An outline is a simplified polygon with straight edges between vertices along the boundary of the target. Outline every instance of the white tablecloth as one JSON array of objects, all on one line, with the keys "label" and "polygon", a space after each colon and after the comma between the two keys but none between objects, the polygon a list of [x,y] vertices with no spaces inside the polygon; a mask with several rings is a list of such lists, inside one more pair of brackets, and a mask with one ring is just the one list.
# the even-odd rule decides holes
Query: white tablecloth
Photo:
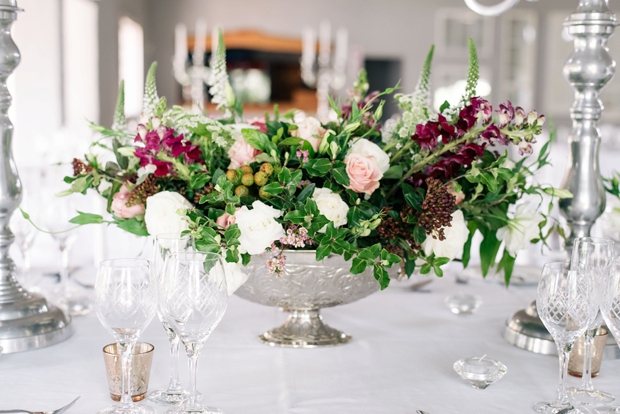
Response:
[{"label": "white tablecloth", "polygon": [[[198,385],[206,403],[218,407],[228,414],[253,414],[414,413],[418,408],[433,414],[528,413],[536,401],[553,399],[557,385],[558,362],[556,357],[533,354],[510,346],[501,336],[506,320],[513,312],[527,305],[535,296],[535,287],[513,286],[508,289],[493,281],[472,280],[466,285],[455,284],[453,277],[447,276],[428,285],[429,293],[413,293],[404,289],[406,284],[396,283],[388,289],[353,304],[322,311],[327,323],[352,335],[353,339],[348,345],[322,349],[288,349],[272,348],[258,342],[257,335],[282,323],[286,315],[278,310],[248,302],[234,296],[230,300],[227,313],[203,349],[199,364]],[[64,405],[79,395],[83,399],[68,413],[93,413],[110,404],[101,348],[113,339],[104,329],[94,315],[74,319],[75,335],[59,345],[24,353],[0,355],[0,409],[23,408],[34,410],[51,410]],[[484,355],[503,361],[509,370],[503,379],[485,390],[473,389],[456,375],[451,365],[459,358]],[[155,345],[150,390],[165,387],[168,377],[168,347],[164,332],[158,321],[154,319],[141,339]],[[442,302],[447,295],[459,291],[479,294],[484,302],[476,314],[467,316],[453,315]],[[595,386],[620,396],[620,361],[604,361],[600,376],[595,379]],[[183,355],[181,374],[184,385],[188,384],[186,359]],[[569,385],[577,385],[579,380],[569,376]],[[159,414],[165,409],[154,406]]]}]

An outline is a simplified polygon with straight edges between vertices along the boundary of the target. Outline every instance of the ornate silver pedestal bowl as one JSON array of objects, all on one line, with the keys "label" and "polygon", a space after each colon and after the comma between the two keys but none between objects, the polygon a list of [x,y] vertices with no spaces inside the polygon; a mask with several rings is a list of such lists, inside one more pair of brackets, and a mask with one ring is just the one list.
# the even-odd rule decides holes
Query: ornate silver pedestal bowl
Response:
[{"label": "ornate silver pedestal bowl", "polygon": [[289,312],[288,318],[284,324],[259,336],[260,340],[272,346],[311,348],[344,344],[350,341],[351,336],[325,325],[319,312],[323,308],[346,304],[359,300],[379,290],[379,284],[375,279],[370,268],[360,275],[354,275],[349,272],[351,262],[345,262],[341,256],[332,255],[317,263],[315,257],[315,251],[285,251],[286,263],[284,274],[280,277],[269,274],[266,263],[268,259],[267,255],[254,256],[246,268],[249,280],[236,291],[237,295],[247,300],[264,305],[283,308]]}]

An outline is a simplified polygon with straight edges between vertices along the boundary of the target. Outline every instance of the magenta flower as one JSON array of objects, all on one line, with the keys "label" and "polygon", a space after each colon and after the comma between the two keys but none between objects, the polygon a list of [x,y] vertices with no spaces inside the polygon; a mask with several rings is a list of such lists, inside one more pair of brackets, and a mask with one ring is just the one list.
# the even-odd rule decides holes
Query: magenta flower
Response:
[{"label": "magenta flower", "polygon": [[496,111],[499,115],[499,128],[503,128],[511,122],[515,116],[515,112],[512,105],[510,101],[507,101],[506,104],[500,104],[500,109]]},{"label": "magenta flower", "polygon": [[491,121],[492,117],[492,107],[490,103],[486,100],[479,97],[472,97],[470,100],[473,110],[474,114],[477,119],[481,121],[483,125],[487,124]]},{"label": "magenta flower", "polygon": [[416,133],[411,137],[423,150],[425,149],[434,150],[438,143],[437,138],[440,136],[439,123],[430,121],[425,124],[418,124],[416,127]]},{"label": "magenta flower", "polygon": [[514,124],[515,126],[520,127],[523,123],[525,121],[526,115],[524,109],[521,107],[516,107],[515,109]]},{"label": "magenta flower", "polygon": [[497,142],[502,145],[508,145],[509,142],[505,135],[501,133],[500,129],[494,124],[490,124],[486,129],[481,135],[481,138],[485,140],[494,146]]}]

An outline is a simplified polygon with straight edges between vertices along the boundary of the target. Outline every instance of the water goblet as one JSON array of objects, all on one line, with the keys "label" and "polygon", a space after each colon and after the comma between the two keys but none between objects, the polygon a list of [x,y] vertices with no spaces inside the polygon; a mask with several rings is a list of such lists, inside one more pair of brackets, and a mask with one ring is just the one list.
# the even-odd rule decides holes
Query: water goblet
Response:
[{"label": "water goblet", "polygon": [[69,230],[73,225],[68,221],[77,214],[75,209],[70,202],[61,198],[61,201],[50,207],[47,211],[45,219],[47,228],[52,234],[52,236],[57,243],[61,253],[62,264],[60,274],[60,281],[58,285],[52,292],[59,307],[72,316],[84,315],[88,313],[92,310],[92,302],[83,292],[82,288],[78,287],[73,280],[69,279],[69,254],[70,250],[77,238],[77,233],[75,229]]},{"label": "water goblet", "polygon": [[538,286],[536,302],[538,313],[543,323],[550,333],[556,344],[560,361],[559,382],[556,400],[552,402],[539,402],[534,407],[535,411],[541,413],[551,413],[568,412],[574,408],[569,400],[565,384],[569,354],[574,343],[585,331],[595,318],[598,307],[593,303],[593,281],[578,270],[570,270],[564,262],[553,262],[544,264],[541,279]]},{"label": "water goblet", "polygon": [[37,232],[36,228],[22,216],[21,212],[15,212],[12,216],[10,222],[10,228],[15,237],[15,243],[19,249],[23,260],[21,283],[27,290],[32,291],[37,289],[31,275],[31,259],[30,254]]},{"label": "water goblet", "polygon": [[102,324],[114,337],[121,352],[122,374],[122,393],[120,403],[101,410],[98,414],[154,414],[154,410],[147,406],[139,406],[134,404],[131,397],[130,376],[132,354],[137,340],[155,315],[157,308],[157,295],[156,288],[157,284],[149,261],[138,259],[115,259],[105,261],[100,264],[95,285],[95,304],[97,316]]},{"label": "water goblet", "polygon": [[[602,283],[600,311],[607,327],[612,334],[618,344],[620,344],[620,258],[617,258],[613,264],[612,271]],[[598,407],[594,412],[598,414],[620,414],[620,407]]]},{"label": "water goblet", "polygon": [[[159,309],[157,315],[167,334],[170,347],[170,377],[168,387],[164,389],[152,392],[148,397],[149,401],[159,404],[165,405],[172,404],[172,405],[179,404],[186,400],[189,392],[182,388],[179,379],[179,348],[180,340],[178,336],[166,321]],[[154,245],[153,260],[154,270],[158,279],[162,276],[163,266],[167,257],[171,252],[178,253],[189,251],[193,251],[193,239],[190,235],[168,234],[160,234],[155,237]]]},{"label": "water goblet", "polygon": [[[614,243],[611,239],[584,237],[574,240],[571,262],[571,269],[577,269],[593,281],[594,301],[596,305],[600,302],[602,284],[612,270],[614,254]],[[593,344],[596,333],[603,323],[603,319],[597,307],[597,316],[593,323],[589,326],[584,335],[584,354],[582,380],[579,388],[570,388],[568,392],[571,399],[583,405],[594,405],[610,403],[615,399],[613,395],[606,392],[594,389],[592,382],[592,364],[594,348]]]},{"label": "water goblet", "polygon": [[226,271],[222,257],[214,253],[186,252],[170,254],[166,259],[163,274],[159,281],[159,306],[161,312],[168,323],[180,338],[185,347],[189,359],[190,379],[190,394],[182,407],[168,412],[178,414],[203,413],[213,414],[222,413],[218,408],[204,407],[197,401],[196,376],[197,362],[200,350],[211,333],[219,323],[225,313],[228,296],[226,284]]}]

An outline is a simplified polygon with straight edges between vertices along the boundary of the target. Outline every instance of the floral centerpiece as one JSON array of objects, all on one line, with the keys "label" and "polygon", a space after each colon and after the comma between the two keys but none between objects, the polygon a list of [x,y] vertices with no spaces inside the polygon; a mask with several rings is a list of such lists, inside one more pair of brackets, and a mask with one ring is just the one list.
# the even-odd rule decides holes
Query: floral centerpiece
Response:
[{"label": "floral centerpiece", "polygon": [[[77,224],[110,223],[137,235],[190,232],[200,250],[224,252],[227,262],[246,265],[253,255],[264,254],[270,274],[277,278],[286,267],[286,250],[313,249],[317,261],[336,254],[350,262],[350,273],[359,274],[370,268],[382,289],[391,281],[387,269],[396,264],[409,276],[416,270],[442,275],[441,266],[458,257],[467,265],[474,233],[478,231],[484,236],[480,250],[483,273],[495,265],[502,241],[505,246],[498,267],[503,269],[508,283],[517,252],[533,240],[545,238],[541,232],[547,216],[523,205],[513,208],[524,195],[540,195],[571,196],[556,189],[536,184],[531,178],[537,169],[547,164],[550,143],[546,143],[535,160],[529,160],[535,138],[540,134],[545,117],[506,102],[494,111],[489,102],[475,95],[479,67],[472,43],[466,94],[458,105],[443,104],[437,114],[431,109],[429,80],[433,49],[429,53],[414,93],[395,95],[403,115],[380,126],[385,98],[397,88],[368,94],[369,86],[363,72],[344,104],[331,100],[334,118],[324,122],[292,112],[280,115],[276,107],[273,114],[243,122],[242,107],[234,96],[226,72],[224,44],[220,37],[210,90],[224,115],[220,120],[177,107],[167,108],[165,98],[157,97],[154,63],[146,80],[143,119],[135,132],[128,132],[124,118],[122,83],[113,127],[92,126],[101,136],[93,144],[93,150],[108,149],[113,159],[94,153],[73,161],[73,175],[64,179],[70,186],[66,194],[94,189],[107,199],[111,219],[83,212],[70,221]],[[524,157],[515,163],[507,157],[505,146],[515,146]]]}]

